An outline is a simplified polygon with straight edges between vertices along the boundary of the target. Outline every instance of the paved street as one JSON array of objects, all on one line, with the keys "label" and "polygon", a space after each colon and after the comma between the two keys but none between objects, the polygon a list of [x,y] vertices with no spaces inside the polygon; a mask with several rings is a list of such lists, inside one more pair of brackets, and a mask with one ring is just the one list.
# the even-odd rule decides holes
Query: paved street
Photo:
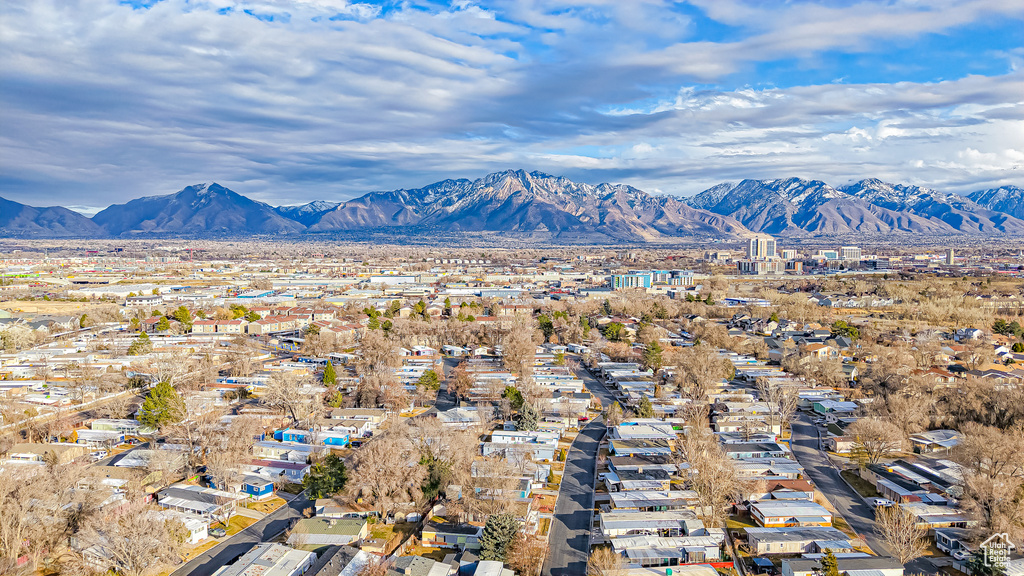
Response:
[{"label": "paved street", "polygon": [[830,465],[825,456],[819,449],[817,429],[805,415],[797,413],[792,422],[793,436],[792,447],[794,454],[816,486],[856,532],[864,538],[870,548],[880,555],[890,555],[887,545],[874,533],[874,511],[855,490],[850,487],[841,477],[837,469]]},{"label": "paved street", "polygon": [[[549,554],[542,573],[546,576],[585,575],[589,555],[596,463],[600,442],[607,431],[602,419],[596,419],[588,424],[576,438],[568,455],[549,537]],[[578,372],[584,380],[588,389],[601,400],[603,406],[608,406],[613,399],[605,387],[583,369]]]},{"label": "paved street", "polygon": [[209,576],[222,566],[233,561],[254,547],[258,543],[268,541],[278,536],[296,520],[302,517],[302,511],[312,505],[311,501],[303,496],[295,497],[278,510],[231,537],[217,546],[186,563],[173,572],[171,576]]}]

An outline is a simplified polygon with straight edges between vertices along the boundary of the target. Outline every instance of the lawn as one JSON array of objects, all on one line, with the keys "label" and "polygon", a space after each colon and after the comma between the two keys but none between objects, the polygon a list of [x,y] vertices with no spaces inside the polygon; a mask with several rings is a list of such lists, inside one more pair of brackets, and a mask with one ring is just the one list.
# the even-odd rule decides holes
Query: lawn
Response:
[{"label": "lawn", "polygon": [[194,547],[186,553],[184,562],[187,562],[216,546],[220,543],[218,540],[212,539]]},{"label": "lawn", "polygon": [[857,475],[852,471],[848,470],[844,470],[839,473],[861,496],[866,498],[873,497],[879,497],[880,495],[872,484]]},{"label": "lawn", "polygon": [[278,491],[283,491],[293,495],[297,495],[303,491],[304,487],[300,484],[287,483],[280,487]]},{"label": "lawn", "polygon": [[266,514],[269,514],[285,505],[287,503],[281,498],[276,496],[266,500],[250,502],[246,504],[247,508]]},{"label": "lawn", "polygon": [[259,520],[251,518],[245,516],[235,515],[230,518],[226,526],[220,522],[211,525],[211,528],[216,527],[220,527],[225,528],[227,537],[231,536],[243,530]]},{"label": "lawn", "polygon": [[757,527],[752,521],[749,516],[744,514],[745,515],[730,515],[726,522],[727,529],[732,530],[744,530],[747,528]]}]

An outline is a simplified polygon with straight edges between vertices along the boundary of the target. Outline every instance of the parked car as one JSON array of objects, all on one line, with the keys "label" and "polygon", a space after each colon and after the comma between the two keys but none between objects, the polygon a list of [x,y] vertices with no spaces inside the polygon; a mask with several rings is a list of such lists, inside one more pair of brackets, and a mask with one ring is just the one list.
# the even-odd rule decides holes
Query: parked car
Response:
[{"label": "parked car", "polygon": [[875,498],[872,503],[874,507],[890,507],[896,504],[892,501],[887,499],[881,498]]},{"label": "parked car", "polygon": [[226,535],[226,530],[222,528],[213,528],[208,531],[209,536],[216,537],[218,538]]},{"label": "parked car", "polygon": [[91,458],[95,461],[104,458],[108,455],[108,451],[104,450],[99,450],[91,453]]},{"label": "parked car", "polygon": [[962,549],[954,551],[952,555],[954,559],[959,560],[965,560],[971,556],[971,552],[967,550]]}]

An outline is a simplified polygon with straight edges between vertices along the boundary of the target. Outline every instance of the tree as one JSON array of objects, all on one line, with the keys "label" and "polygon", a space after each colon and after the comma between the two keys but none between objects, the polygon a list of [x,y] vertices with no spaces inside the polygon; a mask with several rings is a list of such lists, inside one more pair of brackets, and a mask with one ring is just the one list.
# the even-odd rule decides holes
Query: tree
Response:
[{"label": "tree", "polygon": [[701,344],[688,347],[675,347],[671,349],[671,357],[666,363],[677,368],[672,382],[677,385],[682,396],[694,402],[704,402],[707,397],[708,390],[729,376],[732,369],[731,363],[718,355],[717,351],[710,346]]},{"label": "tree", "polygon": [[625,327],[622,323],[616,322],[609,322],[602,330],[602,335],[610,341],[615,342],[622,341],[625,336]]},{"label": "tree", "polygon": [[513,320],[504,326],[504,333],[501,338],[502,352],[502,360],[505,367],[523,378],[531,374],[538,342],[535,338],[537,332],[532,318],[523,314],[515,316]]},{"label": "tree", "polygon": [[834,553],[830,548],[826,548],[823,556],[820,561],[821,567],[820,572],[821,576],[841,576],[838,567],[838,561]]},{"label": "tree", "polygon": [[547,555],[548,547],[545,539],[518,535],[511,546],[505,563],[520,576],[538,576]]},{"label": "tree", "polygon": [[474,383],[474,379],[462,365],[456,367],[447,381],[447,388],[450,393],[454,395],[457,401],[459,401],[467,397]]},{"label": "tree", "polygon": [[927,530],[918,526],[916,518],[912,513],[897,506],[887,508],[878,508],[876,512],[876,531],[885,541],[890,549],[899,560],[901,564],[905,564],[921,556],[928,549]]},{"label": "tree", "polygon": [[521,431],[526,430],[536,430],[538,424],[539,414],[532,404],[528,403],[523,403],[516,417],[516,429]]},{"label": "tree", "polygon": [[344,489],[348,479],[347,472],[343,460],[331,453],[323,461],[313,465],[307,475],[303,480],[303,486],[307,491],[310,498],[317,499],[329,497]]},{"label": "tree", "polygon": [[302,390],[305,384],[304,378],[293,373],[279,372],[274,372],[260,392],[260,403],[282,410],[286,414],[295,422],[305,415],[300,413],[301,408],[307,401],[307,395]]},{"label": "tree", "polygon": [[608,427],[618,426],[622,420],[622,409],[618,402],[613,402],[608,408],[605,417],[605,422]]},{"label": "tree", "polygon": [[424,389],[431,390],[438,390],[440,387],[440,380],[438,374],[432,369],[430,369],[425,371],[417,381],[417,386],[423,387]]},{"label": "tree", "polygon": [[128,355],[132,356],[149,354],[152,350],[153,346],[151,340],[147,334],[143,332],[131,344],[128,349]]},{"label": "tree", "polygon": [[327,386],[333,386],[336,384],[337,376],[332,362],[328,361],[328,362],[324,369],[323,373],[322,382]]},{"label": "tree", "polygon": [[654,412],[653,407],[648,397],[646,395],[641,397],[636,409],[636,413],[639,418],[654,418]]},{"label": "tree", "polygon": [[869,417],[858,419],[847,428],[847,434],[854,437],[855,448],[863,453],[864,457],[869,464],[876,464],[883,458],[898,452],[902,448],[903,438],[902,432],[897,426],[886,420]]},{"label": "tree", "polygon": [[187,412],[184,401],[172,385],[166,381],[162,381],[152,388],[140,408],[139,420],[141,424],[155,428],[160,428],[185,419]]},{"label": "tree", "polygon": [[1020,541],[1024,536],[1024,448],[1020,440],[1024,435],[1024,423],[1017,423],[1004,430],[972,422],[964,425],[961,431],[963,436],[952,456],[963,468],[961,507],[978,522],[977,532],[987,535],[996,532],[1008,534],[1012,541]]},{"label": "tree", "polygon": [[422,487],[427,477],[427,469],[419,464],[421,457],[420,447],[413,437],[409,424],[404,422],[392,426],[384,433],[370,440],[350,457],[351,471],[345,490],[351,498],[364,498],[383,518],[400,503],[415,502],[422,496]]},{"label": "tree", "polygon": [[[187,532],[178,520],[165,520],[143,503],[136,502],[128,505],[127,509],[117,507],[108,514],[95,516],[76,536],[79,543],[78,549],[84,551],[75,560],[76,567],[88,567],[98,561],[104,564],[103,569],[125,576],[140,576],[162,572],[168,567],[179,564],[187,536]],[[83,556],[90,549],[99,549],[105,553],[101,556]]]},{"label": "tree", "polygon": [[177,308],[172,314],[172,317],[179,322],[185,325],[191,326],[193,319],[192,315],[186,307],[182,305]]},{"label": "tree", "polygon": [[166,317],[161,317],[159,321],[156,324],[155,329],[160,332],[164,332],[170,329],[170,323]]},{"label": "tree", "polygon": [[831,327],[831,334],[833,338],[842,337],[847,337],[852,340],[856,340],[860,337],[860,332],[858,328],[851,326],[844,320],[836,320]]},{"label": "tree", "polygon": [[518,411],[522,408],[525,402],[524,396],[520,390],[514,386],[508,384],[502,394],[501,397],[509,401],[510,405],[513,410]]},{"label": "tree", "polygon": [[656,341],[645,346],[643,357],[643,363],[645,367],[652,370],[656,373],[663,365],[663,361],[662,357],[663,349],[661,345]]},{"label": "tree", "polygon": [[590,555],[588,560],[587,571],[587,576],[613,576],[619,571],[624,569],[626,564],[624,559],[621,555],[616,553],[612,547],[608,546],[602,546],[594,550]]},{"label": "tree", "polygon": [[508,558],[511,547],[520,531],[520,523],[512,513],[492,514],[486,521],[480,541],[481,547],[479,557],[484,560],[505,562]]}]

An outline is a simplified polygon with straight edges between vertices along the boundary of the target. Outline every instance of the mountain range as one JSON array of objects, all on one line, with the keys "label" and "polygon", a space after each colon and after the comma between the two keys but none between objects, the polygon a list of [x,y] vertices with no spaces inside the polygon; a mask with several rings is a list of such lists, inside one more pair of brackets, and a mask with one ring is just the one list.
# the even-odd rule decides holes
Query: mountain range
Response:
[{"label": "mountain range", "polygon": [[255,201],[215,183],[194,185],[170,195],[145,197],[110,206],[90,218],[62,207],[34,208],[0,198],[0,237],[32,237],[133,238],[179,236],[197,237],[286,236],[377,231],[406,235],[488,232],[535,239],[601,243],[666,241],[681,238],[742,238],[758,232],[785,237],[893,234],[1008,236],[1024,235],[1024,190],[1012,185],[962,196],[872,179],[836,188],[820,181],[795,178],[722,183],[690,198],[651,194],[623,184],[587,184],[541,173],[510,170],[475,179],[444,180],[419,189],[373,192],[346,202],[315,201],[301,206],[274,206]]}]

